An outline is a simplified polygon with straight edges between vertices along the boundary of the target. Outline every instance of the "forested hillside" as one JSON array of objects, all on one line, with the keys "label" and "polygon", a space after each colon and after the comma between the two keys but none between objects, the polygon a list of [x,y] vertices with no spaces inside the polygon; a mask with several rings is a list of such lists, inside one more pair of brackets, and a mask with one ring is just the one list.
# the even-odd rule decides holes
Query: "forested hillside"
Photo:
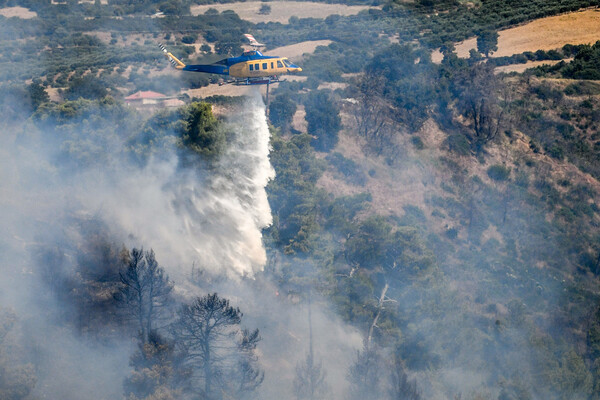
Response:
[{"label": "forested hillside", "polygon": [[[268,22],[272,3],[262,2],[259,12],[267,22],[253,23],[230,2],[231,9],[194,15],[195,7],[220,1],[74,1],[0,0],[0,131],[3,143],[0,147],[0,250],[0,399],[363,399],[461,399],[465,400],[600,399],[600,31],[595,43],[571,43],[549,50],[518,51],[496,58],[499,34],[534,20],[584,9],[600,14],[599,1],[352,1],[339,4],[364,6],[360,13]],[[209,63],[242,52],[244,33],[251,33],[271,48],[317,40],[329,43],[294,59],[304,72],[272,86],[268,101],[258,88],[232,87],[249,96],[193,97],[191,89],[219,90],[219,76],[174,71],[157,46],[161,42],[186,63]],[[184,106],[135,105],[124,98],[138,91],[157,91]],[[456,50],[466,38],[476,42],[468,57]],[[520,64],[523,72],[503,73],[500,67]]]}]

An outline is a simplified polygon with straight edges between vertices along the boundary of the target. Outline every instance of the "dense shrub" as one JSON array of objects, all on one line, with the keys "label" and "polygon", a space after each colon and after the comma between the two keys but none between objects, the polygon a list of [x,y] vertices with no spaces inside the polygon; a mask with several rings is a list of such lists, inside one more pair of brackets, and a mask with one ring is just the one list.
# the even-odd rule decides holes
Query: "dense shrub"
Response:
[{"label": "dense shrub", "polygon": [[509,179],[510,175],[511,169],[505,166],[498,164],[490,166],[487,170],[487,173],[489,177],[493,180],[498,181],[505,181]]},{"label": "dense shrub", "polygon": [[338,133],[341,128],[341,119],[339,114],[340,106],[330,93],[323,91],[315,91],[310,93],[305,102],[306,118],[308,125],[308,131],[314,138],[312,142],[314,148],[320,151],[328,151],[336,146],[338,139]]},{"label": "dense shrub", "polygon": [[269,104],[269,118],[272,124],[283,129],[285,131],[289,130],[297,107],[296,103],[291,98],[289,94],[285,93],[275,97]]}]

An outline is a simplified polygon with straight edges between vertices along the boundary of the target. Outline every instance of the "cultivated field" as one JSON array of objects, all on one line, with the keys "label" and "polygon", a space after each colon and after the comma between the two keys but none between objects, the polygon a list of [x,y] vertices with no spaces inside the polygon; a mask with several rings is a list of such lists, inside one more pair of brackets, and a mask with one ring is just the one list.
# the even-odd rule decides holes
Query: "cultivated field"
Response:
[{"label": "cultivated field", "polygon": [[16,6],[18,7],[8,7],[0,9],[0,15],[1,15],[7,18],[16,17],[24,19],[29,19],[37,17],[37,13],[31,11],[26,8]]},{"label": "cultivated field", "polygon": [[[594,43],[600,39],[600,9],[593,9],[539,19],[520,26],[500,31],[498,42],[498,50],[491,55],[495,57],[508,56],[529,51],[558,49],[566,44],[585,44]],[[455,44],[458,56],[465,58],[469,56],[470,49],[476,49],[476,38],[471,38]],[[442,54],[437,51],[431,55],[434,62],[441,62]]]},{"label": "cultivated field", "polygon": [[498,49],[493,55],[497,57],[513,55],[527,51],[548,50],[559,48],[567,44],[583,44],[594,43],[600,39],[600,8],[545,18],[533,21],[527,24],[499,32]]},{"label": "cultivated field", "polygon": [[[508,73],[511,72],[516,72],[521,73],[528,69],[543,65],[553,65],[564,60],[544,60],[542,61],[533,61],[522,64],[515,64],[502,66],[495,68],[495,72],[499,73],[500,72]],[[573,59],[566,59],[565,62],[569,62]]]},{"label": "cultivated field", "polygon": [[191,7],[192,15],[197,15],[204,14],[207,10],[212,8],[221,12],[227,10],[232,10],[238,14],[240,18],[254,23],[267,22],[278,22],[287,24],[290,17],[295,16],[299,18],[325,18],[330,15],[336,14],[344,16],[353,15],[357,14],[361,11],[372,7],[360,5],[349,6],[338,4],[330,4],[311,2],[281,1],[274,1],[266,3],[271,7],[271,12],[266,15],[259,14],[260,6],[265,3],[258,1],[250,1],[225,4],[195,5]]}]

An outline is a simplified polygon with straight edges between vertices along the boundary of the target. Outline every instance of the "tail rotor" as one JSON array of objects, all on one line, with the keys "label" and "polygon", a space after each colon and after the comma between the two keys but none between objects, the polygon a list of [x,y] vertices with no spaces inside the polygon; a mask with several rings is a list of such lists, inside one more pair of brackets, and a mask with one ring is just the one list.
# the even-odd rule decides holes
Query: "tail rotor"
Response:
[{"label": "tail rotor", "polygon": [[185,64],[178,59],[169,52],[163,44],[159,43],[158,45],[160,49],[164,52],[165,57],[167,58],[176,69],[181,69],[185,68]]}]

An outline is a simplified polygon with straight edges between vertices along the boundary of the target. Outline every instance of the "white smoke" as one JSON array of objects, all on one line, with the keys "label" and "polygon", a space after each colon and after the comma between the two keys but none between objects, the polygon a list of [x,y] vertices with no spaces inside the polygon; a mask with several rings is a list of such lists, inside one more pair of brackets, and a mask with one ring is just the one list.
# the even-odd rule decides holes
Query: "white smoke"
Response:
[{"label": "white smoke", "polygon": [[105,172],[97,171],[86,180],[96,187],[102,182],[103,190],[85,190],[81,192],[81,204],[98,213],[119,232],[123,232],[130,236],[130,247],[143,246],[154,249],[161,263],[178,282],[184,280],[180,273],[189,271],[193,265],[201,269],[235,278],[252,276],[266,264],[266,253],[263,246],[261,230],[271,224],[272,219],[265,188],[270,179],[274,178],[274,171],[269,161],[269,134],[264,105],[259,95],[249,99],[240,114],[232,118],[227,124],[231,132],[226,152],[209,171],[179,168],[175,153],[168,161],[152,159],[145,168],[117,172],[117,176],[106,176]]},{"label": "white smoke", "polygon": [[[105,343],[92,337],[80,337],[68,327],[63,327],[59,316],[64,309],[73,306],[53,299],[49,289],[41,285],[42,276],[49,267],[49,275],[57,278],[75,274],[76,251],[85,241],[78,222],[88,219],[102,221],[110,230],[110,243],[155,250],[159,262],[178,285],[186,286],[191,265],[232,278],[251,277],[265,266],[266,259],[261,230],[272,222],[265,186],[275,175],[269,161],[269,134],[264,105],[259,95],[248,99],[241,111],[226,123],[229,134],[227,150],[213,166],[195,169],[180,164],[175,148],[165,148],[162,157],[151,160],[143,167],[114,156],[120,143],[96,147],[98,159],[109,160],[100,168],[93,164],[63,175],[50,136],[30,126],[32,140],[22,139],[25,131],[0,129],[0,136],[5,144],[0,149],[0,243],[0,308],[8,307],[16,312],[30,336],[24,337],[32,351],[23,355],[23,363],[30,357],[36,358],[37,392],[40,398],[91,399],[117,398],[121,391],[121,379],[128,374],[127,362],[133,343],[128,337],[113,338]],[[30,252],[39,246],[54,249],[65,258],[65,268],[52,264],[40,265]]]}]

